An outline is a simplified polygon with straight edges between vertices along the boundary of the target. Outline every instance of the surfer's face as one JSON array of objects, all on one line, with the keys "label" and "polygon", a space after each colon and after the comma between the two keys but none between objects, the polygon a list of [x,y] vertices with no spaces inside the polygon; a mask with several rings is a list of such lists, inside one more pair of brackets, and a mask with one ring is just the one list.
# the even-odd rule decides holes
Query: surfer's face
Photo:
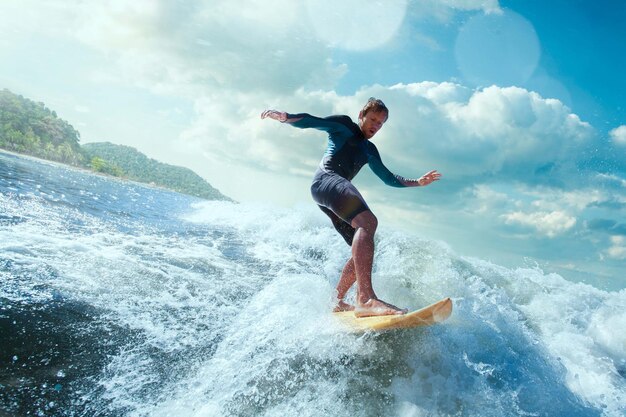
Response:
[{"label": "surfer's face", "polygon": [[363,134],[366,139],[370,139],[372,137],[380,130],[387,119],[387,112],[383,111],[369,111],[363,115],[362,112],[359,116],[359,125],[361,130]]}]

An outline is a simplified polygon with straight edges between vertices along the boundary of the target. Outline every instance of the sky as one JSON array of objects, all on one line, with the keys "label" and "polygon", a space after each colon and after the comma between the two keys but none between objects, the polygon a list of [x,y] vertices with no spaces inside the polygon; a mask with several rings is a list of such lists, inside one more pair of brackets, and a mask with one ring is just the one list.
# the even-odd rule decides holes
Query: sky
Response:
[{"label": "sky", "polygon": [[619,0],[501,0],[341,0],[266,0],[128,1],[2,0],[0,10],[0,87],[47,105],[81,132],[81,143],[105,141],[132,146],[151,157],[167,163],[189,167],[227,195],[241,202],[260,202],[301,210],[314,206],[309,193],[310,181],[327,144],[324,132],[303,130],[258,117],[265,108],[318,115],[347,114],[356,121],[360,108],[371,95],[382,99],[390,109],[388,122],[373,139],[387,168],[400,175],[416,178],[435,168],[443,174],[442,180],[424,188],[397,189],[386,186],[365,167],[354,181],[379,219],[379,230],[399,230],[439,242],[462,255],[481,258],[510,267],[534,267],[612,289],[626,289],[626,113],[623,101],[626,96],[626,3]]}]

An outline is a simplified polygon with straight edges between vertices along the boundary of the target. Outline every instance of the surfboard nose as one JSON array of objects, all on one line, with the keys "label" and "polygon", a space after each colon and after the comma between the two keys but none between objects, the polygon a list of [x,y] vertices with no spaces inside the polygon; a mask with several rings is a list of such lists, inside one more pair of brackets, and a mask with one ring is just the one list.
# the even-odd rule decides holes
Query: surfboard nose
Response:
[{"label": "surfboard nose", "polygon": [[449,297],[440,302],[441,304],[436,307],[433,311],[433,317],[434,321],[438,323],[444,321],[449,318],[452,312],[453,306],[452,300]]}]

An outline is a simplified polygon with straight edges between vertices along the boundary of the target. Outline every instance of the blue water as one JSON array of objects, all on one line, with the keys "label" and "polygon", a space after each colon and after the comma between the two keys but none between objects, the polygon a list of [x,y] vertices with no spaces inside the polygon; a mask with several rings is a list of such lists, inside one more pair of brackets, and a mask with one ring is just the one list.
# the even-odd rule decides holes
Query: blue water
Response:
[{"label": "blue water", "polygon": [[271,206],[205,201],[158,189],[98,176],[53,164],[0,153],[0,415],[85,416],[511,416],[623,416],[626,412],[626,291],[609,292],[531,268],[512,269],[456,254],[441,245],[383,228],[378,235],[374,282],[380,297],[413,309],[451,295],[456,306],[451,319],[439,326],[386,333],[357,335],[345,332],[329,313],[334,286],[349,250],[312,204],[288,210]]}]

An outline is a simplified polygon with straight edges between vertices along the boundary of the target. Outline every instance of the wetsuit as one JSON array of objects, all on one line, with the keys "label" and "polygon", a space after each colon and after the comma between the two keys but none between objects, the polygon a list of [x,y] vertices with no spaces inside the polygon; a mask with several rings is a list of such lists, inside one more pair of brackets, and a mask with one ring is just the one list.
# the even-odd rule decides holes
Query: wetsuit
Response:
[{"label": "wetsuit", "polygon": [[329,216],[334,226],[348,244],[351,245],[356,230],[351,225],[351,221],[359,214],[369,209],[364,199],[354,185],[350,182],[365,164],[369,165],[372,170],[385,184],[396,187],[405,187],[404,178],[392,173],[383,165],[378,151],[374,144],[365,138],[359,126],[352,121],[349,116],[332,116],[324,118],[320,118],[304,113],[298,114],[287,114],[288,122],[295,127],[302,128],[314,128],[328,133],[328,146],[313,179],[311,190],[313,198],[323,212]]}]

